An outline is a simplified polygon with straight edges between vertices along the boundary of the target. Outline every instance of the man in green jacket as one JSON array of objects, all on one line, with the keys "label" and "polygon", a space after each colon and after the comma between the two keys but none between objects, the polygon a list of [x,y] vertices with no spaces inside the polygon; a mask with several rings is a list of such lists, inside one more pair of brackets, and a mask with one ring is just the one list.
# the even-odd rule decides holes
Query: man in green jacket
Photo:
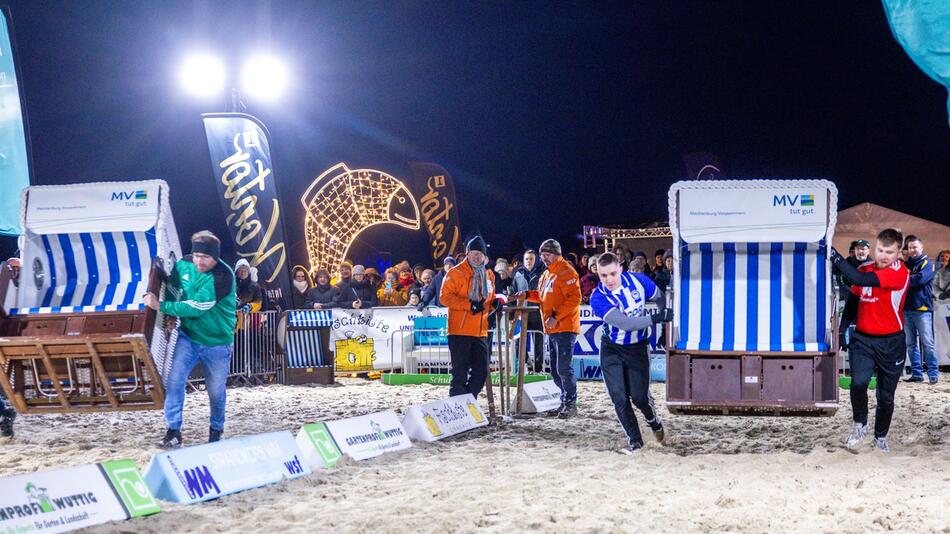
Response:
[{"label": "man in green jacket", "polygon": [[150,308],[182,319],[170,372],[165,378],[166,392],[164,410],[168,430],[158,446],[167,449],[182,446],[181,428],[185,389],[189,374],[197,363],[203,363],[205,381],[210,403],[210,419],[209,442],[220,441],[224,429],[226,400],[226,380],[229,372],[233,350],[233,335],[236,323],[236,286],[234,273],[228,265],[220,260],[220,240],[209,231],[201,231],[191,237],[192,253],[177,261],[166,282],[165,297],[160,303],[156,295],[149,293],[145,295],[145,304]]}]

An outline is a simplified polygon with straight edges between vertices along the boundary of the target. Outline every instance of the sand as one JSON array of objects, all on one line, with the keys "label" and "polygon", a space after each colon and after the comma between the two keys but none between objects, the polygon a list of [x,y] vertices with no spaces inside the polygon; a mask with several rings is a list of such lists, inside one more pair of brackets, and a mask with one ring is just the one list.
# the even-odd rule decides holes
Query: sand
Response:
[{"label": "sand", "polygon": [[[641,455],[631,457],[617,453],[625,442],[601,382],[579,383],[580,416],[568,421],[530,416],[361,463],[346,461],[337,469],[191,506],[163,503],[164,512],[152,517],[94,527],[90,532],[231,532],[246,531],[421,532],[526,531],[563,532],[697,531],[802,532],[950,532],[950,375],[944,374],[939,385],[900,384],[891,436],[892,454],[885,455],[867,446],[855,454],[841,447],[851,424],[846,390],[839,413],[829,418],[759,418],[671,416],[661,408],[668,431],[664,446],[650,440]],[[0,476],[126,457],[144,468],[165,428],[160,412],[19,417],[14,440],[0,441]],[[304,423],[393,409],[401,413],[407,406],[445,396],[444,386],[386,386],[376,381],[345,379],[335,386],[265,386],[229,389],[227,436],[285,429],[295,431]],[[206,440],[208,409],[203,391],[187,396],[184,433],[187,444]],[[663,400],[663,384],[653,384],[654,397]]]}]

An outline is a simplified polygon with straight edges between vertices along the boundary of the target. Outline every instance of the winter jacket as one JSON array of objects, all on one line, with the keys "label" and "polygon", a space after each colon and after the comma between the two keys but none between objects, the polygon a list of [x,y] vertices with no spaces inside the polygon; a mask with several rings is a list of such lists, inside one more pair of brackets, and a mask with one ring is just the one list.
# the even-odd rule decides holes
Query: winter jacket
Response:
[{"label": "winter jacket", "polygon": [[540,279],[545,270],[543,263],[539,259],[530,271],[523,266],[520,267],[515,271],[510,289],[511,293],[518,293],[524,291],[537,290]]},{"label": "winter jacket", "polygon": [[910,274],[909,286],[904,308],[905,311],[930,311],[933,307],[932,284],[935,274],[935,267],[932,261],[924,254],[914,258],[908,258],[905,264]]},{"label": "winter jacket", "polygon": [[189,254],[176,262],[166,284],[164,299],[160,305],[160,311],[168,315],[181,318],[181,328],[190,339],[200,345],[211,346],[232,345],[236,323],[236,312],[237,302],[235,276],[230,267],[219,260],[211,271],[204,273],[200,272],[192,261]]},{"label": "winter jacket", "polygon": [[291,285],[291,291],[292,303],[293,309],[307,309],[306,303],[309,289],[302,292],[297,290],[295,286]]},{"label": "winter jacket", "polygon": [[493,308],[496,298],[494,290],[494,272],[486,271],[487,286],[485,290],[487,297],[483,303],[483,309],[480,313],[471,311],[472,303],[469,298],[470,289],[474,274],[473,269],[465,259],[447,273],[441,289],[439,299],[443,306],[448,307],[448,335],[454,335],[480,337],[488,337],[488,317]]},{"label": "winter jacket", "polygon": [[431,284],[423,289],[421,296],[421,306],[435,306],[437,307],[442,306],[440,298],[440,292],[447,272],[443,269],[434,276]]},{"label": "winter jacket", "polygon": [[346,282],[342,282],[336,286],[337,293],[335,303],[335,307],[352,309],[354,300],[362,300],[361,309],[365,309],[377,306],[377,301],[376,290],[368,280],[364,280],[360,282],[352,279]]},{"label": "winter jacket", "polygon": [[263,292],[260,286],[249,276],[244,279],[237,279],[236,284],[238,307],[241,308],[248,305],[251,311],[261,311],[264,299]]},{"label": "winter jacket", "polygon": [[933,284],[933,298],[941,300],[950,300],[950,264],[949,264],[936,272]]},{"label": "winter jacket", "polygon": [[544,325],[545,334],[566,333],[570,332],[580,334],[580,306],[582,298],[577,272],[562,256],[557,259],[551,263],[541,277],[536,296],[533,291],[529,292],[529,300],[540,302],[542,325],[550,317],[554,317],[558,323],[550,328]]},{"label": "winter jacket", "polygon": [[599,277],[596,273],[588,271],[587,273],[581,277],[579,283],[583,300],[585,303],[589,301],[590,296],[599,283]]},{"label": "winter jacket", "polygon": [[377,290],[377,294],[378,306],[405,306],[408,301],[408,292],[398,282],[393,288],[389,295],[386,294],[385,282],[383,287]]},{"label": "winter jacket", "polygon": [[672,272],[668,270],[664,267],[655,271],[654,276],[654,281],[658,288],[661,293],[665,291],[670,285],[672,281]]},{"label": "winter jacket", "polygon": [[328,284],[318,284],[308,291],[305,306],[306,309],[314,309],[314,304],[320,304],[322,309],[326,309],[335,307],[338,292],[336,288]]}]

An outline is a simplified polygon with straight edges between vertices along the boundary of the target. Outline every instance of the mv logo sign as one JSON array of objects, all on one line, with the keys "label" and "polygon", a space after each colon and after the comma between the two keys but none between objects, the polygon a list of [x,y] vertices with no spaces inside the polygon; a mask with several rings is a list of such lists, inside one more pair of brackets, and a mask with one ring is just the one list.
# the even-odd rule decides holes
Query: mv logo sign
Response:
[{"label": "mv logo sign", "polygon": [[147,200],[148,196],[147,192],[144,190],[139,190],[135,191],[115,191],[111,193],[111,200],[116,201],[143,200]]},{"label": "mv logo sign", "polygon": [[797,206],[806,207],[814,207],[814,195],[805,194],[795,195],[785,195],[773,195],[773,206],[782,206],[793,207]]}]

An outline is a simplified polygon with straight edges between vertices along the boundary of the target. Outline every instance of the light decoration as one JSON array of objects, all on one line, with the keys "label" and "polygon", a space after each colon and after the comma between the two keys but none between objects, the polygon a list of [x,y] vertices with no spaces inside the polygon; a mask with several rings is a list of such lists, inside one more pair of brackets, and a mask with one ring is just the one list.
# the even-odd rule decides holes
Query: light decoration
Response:
[{"label": "light decoration", "polygon": [[305,219],[306,243],[312,273],[324,268],[333,273],[344,259],[351,245],[360,233],[370,227],[381,224],[392,224],[413,230],[420,229],[420,218],[418,205],[407,187],[395,177],[381,171],[366,169],[351,170],[342,162],[327,170],[315,179],[300,199],[307,212]]}]

